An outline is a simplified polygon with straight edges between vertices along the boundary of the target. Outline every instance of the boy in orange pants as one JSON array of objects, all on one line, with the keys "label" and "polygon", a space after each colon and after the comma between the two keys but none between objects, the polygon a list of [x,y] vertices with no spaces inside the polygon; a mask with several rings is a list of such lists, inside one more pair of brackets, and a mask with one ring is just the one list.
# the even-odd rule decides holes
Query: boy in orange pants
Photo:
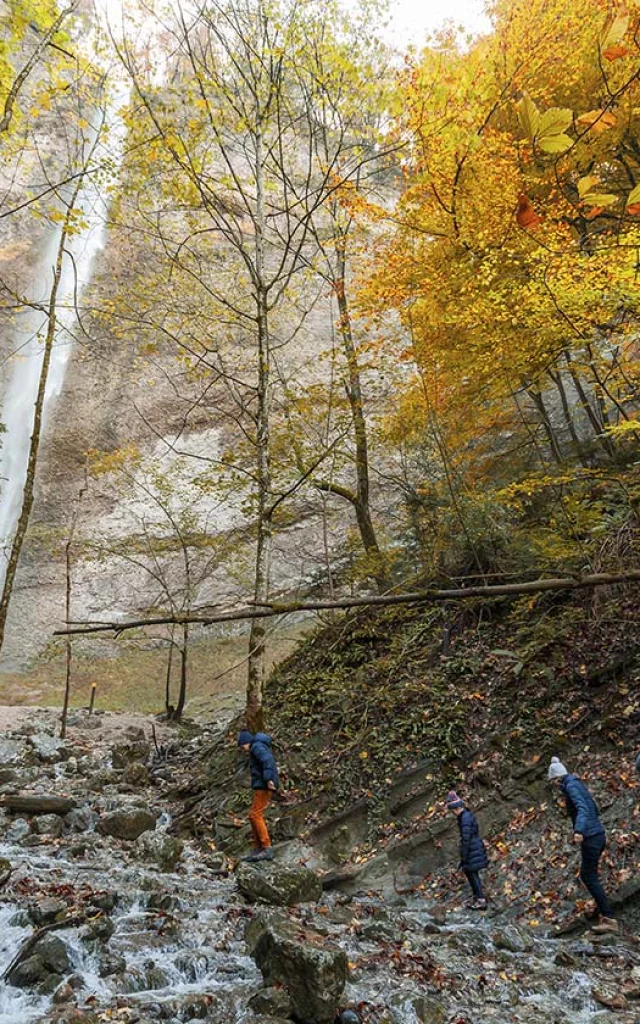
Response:
[{"label": "boy in orange pants", "polygon": [[273,860],[273,852],[264,814],[271,801],[274,792],[278,789],[279,781],[276,763],[271,747],[271,738],[265,733],[253,734],[247,730],[241,730],[238,737],[238,746],[250,756],[251,785],[254,792],[249,818],[253,837],[254,851],[243,859],[251,862]]}]

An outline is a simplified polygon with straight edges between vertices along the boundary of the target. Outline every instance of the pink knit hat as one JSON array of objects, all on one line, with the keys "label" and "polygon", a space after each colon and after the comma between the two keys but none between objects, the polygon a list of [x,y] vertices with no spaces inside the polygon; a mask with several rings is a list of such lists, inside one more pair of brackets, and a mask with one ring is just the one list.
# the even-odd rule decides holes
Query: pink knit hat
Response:
[{"label": "pink knit hat", "polygon": [[448,794],[446,798],[446,804],[447,808],[451,810],[459,808],[464,807],[464,802],[453,789]]}]

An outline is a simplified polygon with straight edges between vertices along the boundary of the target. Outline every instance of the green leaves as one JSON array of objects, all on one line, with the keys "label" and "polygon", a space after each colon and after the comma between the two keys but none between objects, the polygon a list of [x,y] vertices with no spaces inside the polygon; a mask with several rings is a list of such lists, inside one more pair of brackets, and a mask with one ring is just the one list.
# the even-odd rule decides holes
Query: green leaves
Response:
[{"label": "green leaves", "polygon": [[626,203],[626,207],[628,208],[636,204],[640,204],[640,185],[636,185],[630,193],[627,198]]},{"label": "green leaves", "polygon": [[573,121],[573,111],[563,108],[550,108],[542,114],[526,91],[517,105],[518,120],[524,133],[529,139],[531,143],[545,153],[552,154],[561,154],[571,147],[573,140],[565,133]]},{"label": "green leaves", "polygon": [[579,180],[578,185],[578,191],[581,201],[585,204],[594,207],[606,208],[616,203],[619,197],[614,194],[595,191],[601,184],[600,179],[595,175],[587,175]]}]

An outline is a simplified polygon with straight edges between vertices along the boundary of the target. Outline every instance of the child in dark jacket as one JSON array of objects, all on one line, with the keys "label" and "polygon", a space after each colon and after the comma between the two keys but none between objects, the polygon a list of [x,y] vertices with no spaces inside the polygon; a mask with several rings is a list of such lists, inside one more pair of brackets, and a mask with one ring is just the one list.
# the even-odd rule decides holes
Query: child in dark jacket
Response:
[{"label": "child in dark jacket", "polygon": [[249,816],[254,848],[253,853],[242,859],[251,861],[273,860],[273,852],[264,814],[279,785],[278,770],[271,746],[271,737],[263,733],[253,734],[247,730],[242,730],[238,737],[238,746],[249,755],[253,798]]},{"label": "child in dark jacket", "polygon": [[487,901],[484,894],[479,872],[488,866],[488,858],[484,843],[480,836],[477,821],[474,815],[466,808],[464,803],[455,791],[450,791],[446,799],[446,807],[456,815],[460,832],[460,867],[466,875],[472,891],[472,900],[469,905],[473,910],[485,910],[487,906]]},{"label": "child in dark jacket", "polygon": [[619,929],[604,890],[599,880],[598,869],[599,860],[606,846],[606,834],[598,814],[598,809],[592,796],[584,782],[575,775],[569,773],[557,757],[552,757],[548,772],[548,779],[558,786],[565,799],[566,808],[573,825],[573,843],[581,846],[581,862],[580,879],[593,897],[600,915],[600,923],[592,929],[598,933],[615,932]]}]

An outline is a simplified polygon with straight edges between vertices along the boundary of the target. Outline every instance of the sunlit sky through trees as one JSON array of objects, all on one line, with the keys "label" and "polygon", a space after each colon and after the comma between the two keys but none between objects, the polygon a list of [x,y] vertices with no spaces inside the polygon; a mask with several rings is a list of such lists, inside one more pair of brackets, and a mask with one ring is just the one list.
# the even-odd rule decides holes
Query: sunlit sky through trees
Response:
[{"label": "sunlit sky through trees", "polygon": [[393,42],[401,47],[411,43],[417,46],[423,42],[426,33],[442,27],[445,21],[451,20],[456,26],[461,26],[464,30],[475,33],[486,31],[490,25],[484,11],[484,0],[449,0],[445,3],[440,0],[390,0],[391,23],[389,29]]}]

